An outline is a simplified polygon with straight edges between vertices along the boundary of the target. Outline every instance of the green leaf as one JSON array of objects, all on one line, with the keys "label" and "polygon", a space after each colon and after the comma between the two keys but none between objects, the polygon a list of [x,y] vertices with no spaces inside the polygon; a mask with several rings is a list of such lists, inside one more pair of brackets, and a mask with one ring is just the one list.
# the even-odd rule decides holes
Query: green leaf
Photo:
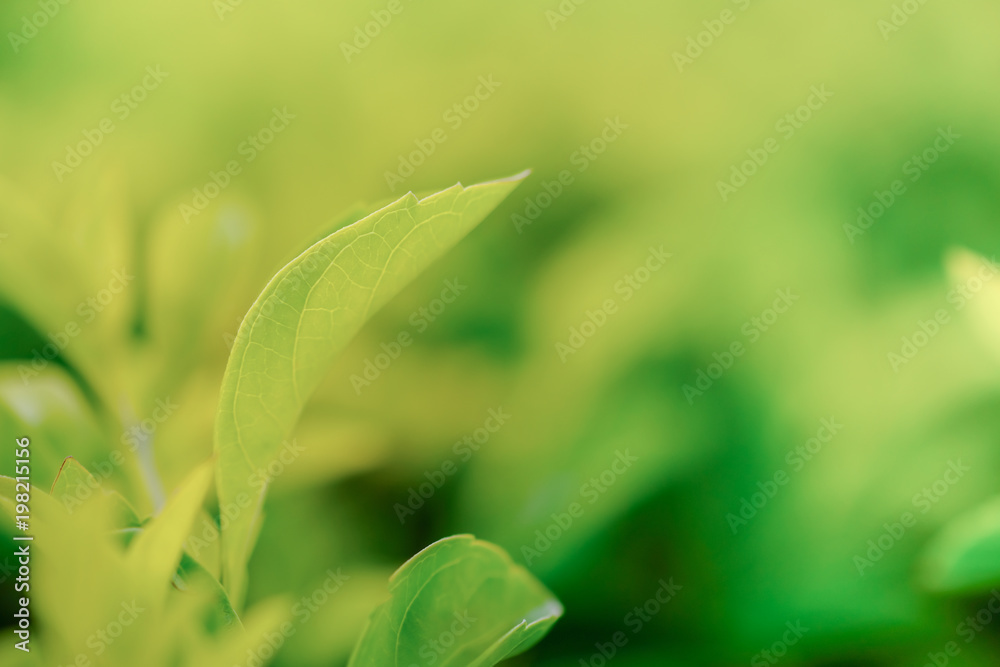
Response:
[{"label": "green leaf", "polygon": [[173,580],[174,587],[182,592],[188,591],[189,586],[202,587],[210,592],[214,597],[215,603],[204,610],[203,619],[207,632],[214,634],[226,627],[233,626],[242,628],[242,624],[227,595],[219,582],[196,560],[186,553],[182,553],[181,560],[176,574]]},{"label": "green leaf", "polygon": [[[31,567],[33,576],[30,585],[32,617],[44,618],[47,635],[53,638],[47,647],[45,664],[71,664],[89,635],[121,611],[121,601],[133,599],[134,594],[132,579],[124,566],[124,559],[111,534],[107,533],[104,526],[91,523],[92,514],[82,512],[71,515],[63,505],[42,489],[32,484],[30,503],[29,533],[34,539],[31,548]],[[19,492],[14,479],[0,477],[0,521],[13,527],[15,493]],[[31,448],[41,448],[41,441],[32,440]],[[72,559],[74,567],[66,567],[67,557]]]},{"label": "green leaf", "polygon": [[62,503],[72,514],[79,505],[92,509],[110,529],[117,529],[140,526],[140,522],[134,509],[122,495],[116,491],[107,489],[82,465],[72,457],[67,457],[59,471],[49,493]]},{"label": "green leaf", "polygon": [[[97,268],[89,255],[94,249],[79,247],[71,238],[80,225],[72,221],[67,223],[67,229],[54,225],[32,208],[10,184],[0,178],[0,225],[5,236],[0,239],[0,301],[7,301],[38,332],[49,338],[48,345],[80,371],[107,404],[115,404],[116,393],[112,390],[122,371],[122,349],[128,332],[120,326],[131,310],[135,289],[125,285],[115,294],[106,289],[117,271],[127,273],[133,267],[117,266],[107,272]],[[26,379],[37,377],[35,366],[22,365]],[[94,301],[103,294],[114,297],[105,304]],[[53,356],[51,351],[45,351],[43,361]],[[116,290],[121,281],[114,282]]]},{"label": "green leaf", "polygon": [[[130,453],[125,450],[111,458],[107,437],[98,416],[72,377],[61,367],[53,363],[39,370],[33,369],[28,361],[0,363],[0,436],[3,442],[12,442],[14,438],[29,437],[32,442],[45,443],[32,452],[32,481],[39,487],[49,489],[66,457],[72,456],[96,471],[103,469],[118,482],[124,482],[128,493],[133,471]],[[0,447],[0,471],[13,471],[14,447]]]},{"label": "green leaf", "polygon": [[5,236],[0,244],[0,298],[14,305],[24,317],[42,332],[61,330],[67,321],[74,318],[77,304],[87,297],[88,277],[84,264],[62,237],[57,229],[28,203],[13,185],[0,178],[0,218]]},{"label": "green leaf", "polygon": [[963,592],[986,591],[992,586],[1000,582],[1000,498],[996,498],[986,504],[951,521],[931,543],[926,550],[922,565],[921,579],[925,587],[936,592]]},{"label": "green leaf", "polygon": [[184,481],[161,513],[146,524],[143,531],[133,540],[129,548],[127,560],[130,566],[137,574],[136,580],[142,582],[151,603],[159,605],[166,596],[168,585],[177,570],[183,551],[183,544],[200,509],[211,482],[214,462],[207,461],[194,470]]},{"label": "green leaf", "polygon": [[316,243],[279,271],[256,300],[240,327],[224,375],[215,432],[220,506],[242,508],[223,533],[223,582],[234,601],[242,600],[246,564],[252,547],[265,490],[255,479],[256,471],[266,468],[292,430],[306,402],[330,364],[371,315],[485,218],[523,179],[527,173],[466,188],[459,184],[419,201],[412,193]]},{"label": "green leaf", "polygon": [[351,657],[349,667],[408,667],[414,664],[427,664],[431,653],[440,664],[488,667],[528,649],[543,637],[563,613],[563,608],[556,598],[524,568],[514,564],[503,550],[468,534],[444,539],[429,546],[404,564],[390,579],[391,598],[374,612]]}]

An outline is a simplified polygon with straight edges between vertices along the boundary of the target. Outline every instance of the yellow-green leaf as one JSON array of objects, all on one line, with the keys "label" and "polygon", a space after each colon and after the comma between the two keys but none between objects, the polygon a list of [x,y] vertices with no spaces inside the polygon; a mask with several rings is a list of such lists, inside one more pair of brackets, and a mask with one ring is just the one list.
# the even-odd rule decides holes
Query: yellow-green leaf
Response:
[{"label": "yellow-green leaf", "polygon": [[183,544],[189,533],[211,483],[214,462],[208,461],[198,466],[184,481],[161,513],[146,524],[144,529],[131,543],[127,557],[129,565],[137,575],[136,580],[142,582],[151,603],[155,605],[161,604],[166,595],[169,583],[177,570],[183,550]]},{"label": "yellow-green leaf", "polygon": [[435,662],[442,664],[487,667],[527,650],[543,637],[563,613],[563,608],[556,598],[524,568],[513,563],[507,554],[498,547],[467,534],[444,539],[431,545],[406,562],[390,579],[391,598],[374,612],[349,662],[349,667],[398,667]]},{"label": "yellow-green leaf", "polygon": [[116,491],[107,489],[82,465],[72,457],[68,457],[63,463],[52,486],[50,494],[62,503],[71,514],[81,507],[94,511],[96,523],[106,525],[108,529],[117,529],[140,526],[140,522],[134,509],[122,495]]},{"label": "yellow-green leaf", "polygon": [[235,602],[242,599],[246,568],[265,490],[254,473],[267,467],[293,429],[306,401],[332,361],[364,323],[375,312],[489,214],[527,175],[521,175],[464,188],[459,184],[419,201],[412,193],[316,243],[283,268],[265,287],[242,323],[225,371],[215,432],[220,506],[240,509],[223,532],[223,582]]}]

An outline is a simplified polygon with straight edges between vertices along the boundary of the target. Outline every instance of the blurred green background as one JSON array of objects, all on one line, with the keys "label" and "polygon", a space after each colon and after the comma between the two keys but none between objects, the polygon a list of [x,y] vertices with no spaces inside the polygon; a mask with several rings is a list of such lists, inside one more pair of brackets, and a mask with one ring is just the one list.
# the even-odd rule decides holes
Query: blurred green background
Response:
[{"label": "blurred green background", "polygon": [[[504,547],[558,595],[568,611],[546,640],[511,665],[604,665],[600,650],[621,630],[628,640],[609,661],[622,667],[662,665],[995,665],[1000,658],[1000,626],[987,606],[1000,575],[995,496],[1000,490],[1000,288],[991,259],[1000,243],[999,6],[991,2],[591,1],[475,3],[440,0],[338,3],[183,0],[143,3],[51,3],[42,27],[29,28],[44,3],[7,2],[0,6],[0,233],[15,219],[36,235],[0,234],[0,310],[5,475],[12,463],[7,433],[24,429],[53,445],[35,460],[36,484],[47,489],[63,457],[73,455],[93,470],[162,399],[176,405],[148,429],[154,460],[129,457],[108,479],[148,515],[157,502],[145,479],[153,467],[165,494],[212,451],[212,423],[223,367],[239,321],[271,275],[314,240],[385,200],[534,169],[531,178],[463,243],[376,316],[329,374],[295,433],[304,452],[277,474],[251,570],[249,607],[274,595],[307,596],[337,566],[352,575],[344,590],[287,640],[273,665],[343,665],[368,611],[385,595],[386,578],[400,562],[439,537],[467,531]],[[121,269],[135,277],[89,320],[79,305],[101,293]],[[51,363],[30,362],[69,320],[82,329]],[[635,613],[670,579],[682,588],[636,631]],[[390,364],[378,355],[403,331],[414,339]],[[563,531],[552,518],[583,498],[585,512]],[[421,504],[415,499],[450,461],[457,470]],[[626,450],[638,461],[619,475],[606,473]],[[482,434],[492,409],[508,415],[495,433]],[[452,304],[437,300],[450,282],[462,286]],[[671,256],[648,273],[651,247]]]}]

